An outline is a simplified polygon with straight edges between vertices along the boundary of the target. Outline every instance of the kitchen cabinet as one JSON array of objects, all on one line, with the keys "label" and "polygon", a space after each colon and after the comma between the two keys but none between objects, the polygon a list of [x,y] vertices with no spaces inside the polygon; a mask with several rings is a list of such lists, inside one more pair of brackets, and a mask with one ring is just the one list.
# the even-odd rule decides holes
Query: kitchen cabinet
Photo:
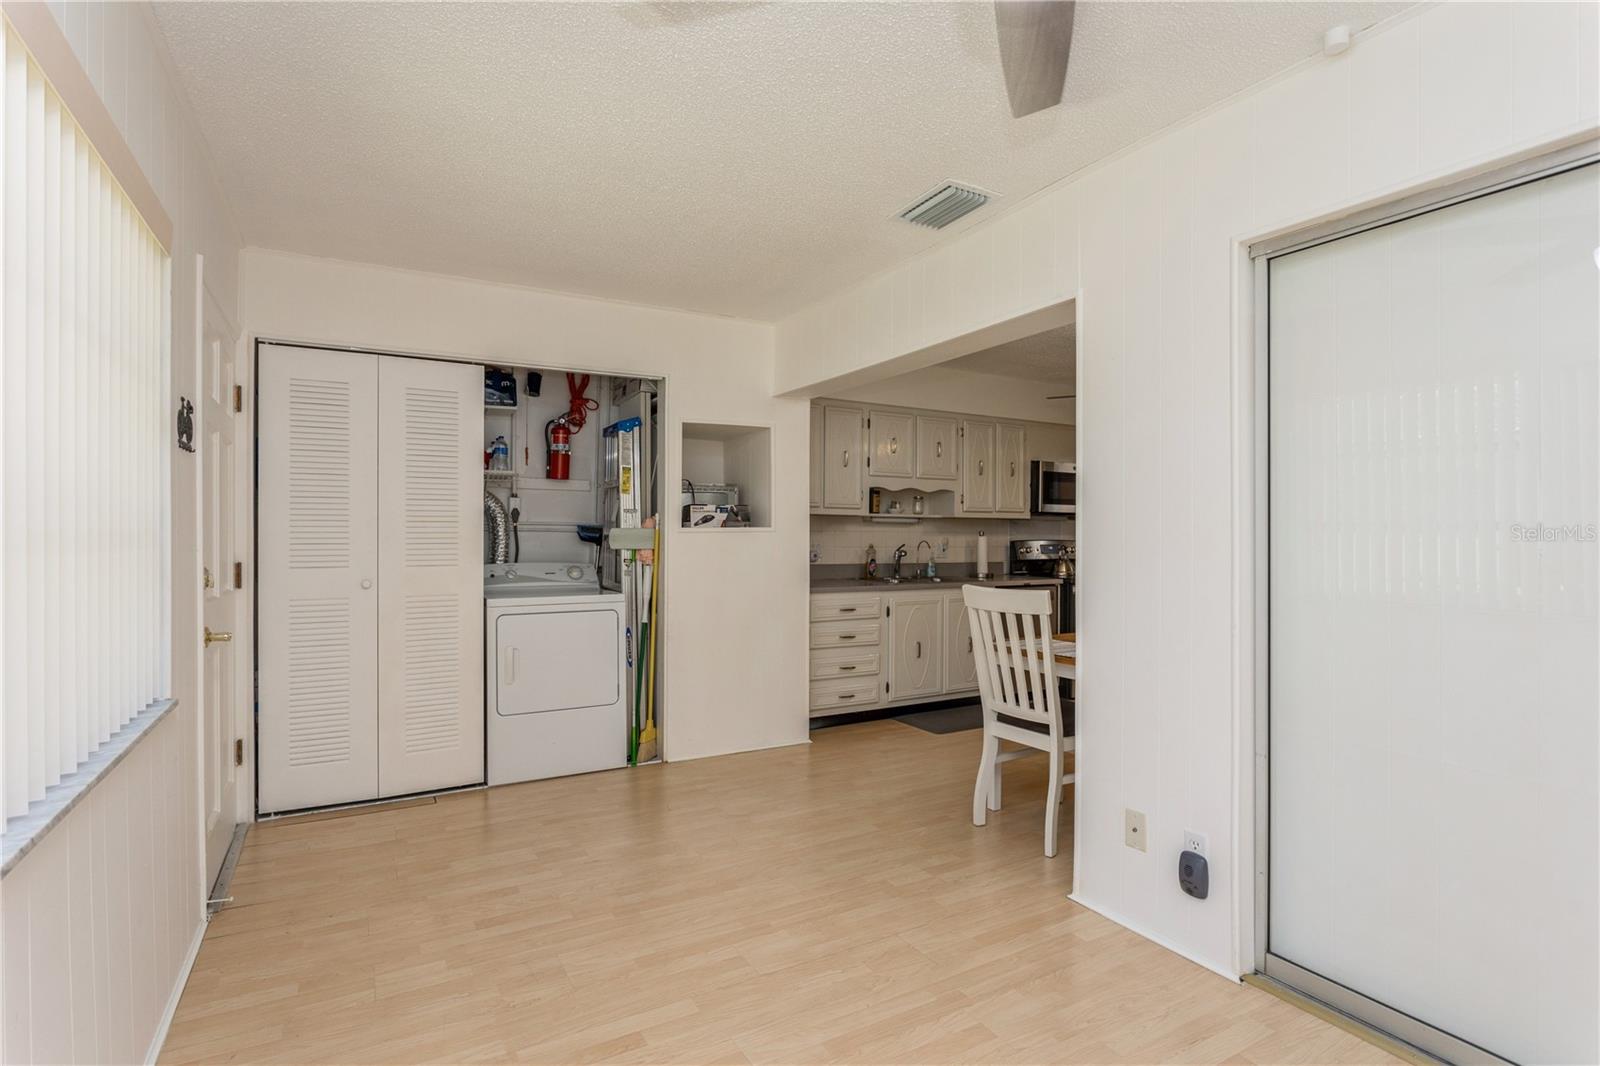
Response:
[{"label": "kitchen cabinet", "polygon": [[874,410],[868,412],[868,429],[870,444],[869,478],[882,477],[912,477],[915,471],[915,416],[909,413]]},{"label": "kitchen cabinet", "polygon": [[858,407],[827,405],[823,407],[822,502],[821,511],[838,513],[862,513],[865,505],[865,458],[864,453],[865,411]]},{"label": "kitchen cabinet", "polygon": [[990,421],[964,420],[961,424],[961,493],[960,512],[968,514],[992,514],[995,509],[995,479],[996,423]]},{"label": "kitchen cabinet", "polygon": [[939,695],[943,687],[943,646],[944,596],[938,592],[894,595],[891,603],[889,658],[891,664],[888,699],[896,700]]},{"label": "kitchen cabinet", "polygon": [[946,595],[944,603],[945,621],[944,627],[943,690],[946,694],[976,691],[979,686],[968,615],[962,595],[958,592]]},{"label": "kitchen cabinet", "polygon": [[810,410],[810,509],[817,510],[823,506],[823,477],[825,462],[825,444],[824,411],[822,407],[813,405]]},{"label": "kitchen cabinet", "polygon": [[997,513],[1026,516],[1029,506],[1028,464],[1025,452],[1025,431],[1021,425],[1001,423],[997,425],[995,509]]},{"label": "kitchen cabinet", "polygon": [[918,414],[916,418],[916,470],[919,479],[954,480],[958,475],[958,422],[953,418]]}]

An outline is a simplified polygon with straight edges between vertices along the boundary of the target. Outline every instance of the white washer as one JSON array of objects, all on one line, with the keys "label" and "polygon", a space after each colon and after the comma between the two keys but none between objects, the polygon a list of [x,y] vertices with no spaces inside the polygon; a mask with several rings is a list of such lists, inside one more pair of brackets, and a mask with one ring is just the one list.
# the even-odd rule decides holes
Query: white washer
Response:
[{"label": "white washer", "polygon": [[494,785],[602,770],[626,766],[629,728],[625,684],[625,607],[622,593],[601,590],[593,564],[529,564],[485,568],[487,784]]}]

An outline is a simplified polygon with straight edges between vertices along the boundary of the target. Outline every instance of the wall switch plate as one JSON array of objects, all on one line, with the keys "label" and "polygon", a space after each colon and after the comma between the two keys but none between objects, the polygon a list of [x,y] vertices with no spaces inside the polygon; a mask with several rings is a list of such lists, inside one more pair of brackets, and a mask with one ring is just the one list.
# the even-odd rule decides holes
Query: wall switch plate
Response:
[{"label": "wall switch plate", "polygon": [[1147,851],[1147,833],[1146,818],[1145,813],[1128,808],[1125,812],[1124,841],[1126,846],[1143,852]]},{"label": "wall switch plate", "polygon": [[1205,836],[1190,830],[1185,830],[1183,840],[1183,850],[1193,852],[1198,855],[1205,856],[1207,849]]},{"label": "wall switch plate", "polygon": [[936,556],[942,559],[948,556],[950,543],[948,538],[941,538],[937,544]]}]

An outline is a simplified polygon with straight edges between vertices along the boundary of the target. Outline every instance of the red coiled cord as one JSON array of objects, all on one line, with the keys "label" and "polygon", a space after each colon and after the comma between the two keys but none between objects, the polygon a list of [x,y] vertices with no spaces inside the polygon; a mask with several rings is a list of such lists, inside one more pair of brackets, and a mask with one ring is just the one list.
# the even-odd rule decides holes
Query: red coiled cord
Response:
[{"label": "red coiled cord", "polygon": [[573,435],[579,432],[586,422],[588,413],[599,409],[598,401],[587,398],[585,394],[591,380],[591,375],[587,374],[580,375],[569,372],[566,376],[569,392],[569,409],[565,419]]}]

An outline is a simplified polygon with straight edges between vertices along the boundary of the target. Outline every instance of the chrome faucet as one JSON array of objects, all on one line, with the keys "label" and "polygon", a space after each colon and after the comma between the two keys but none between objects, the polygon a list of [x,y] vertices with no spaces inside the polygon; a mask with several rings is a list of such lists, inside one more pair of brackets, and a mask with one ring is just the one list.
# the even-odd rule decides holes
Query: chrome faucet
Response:
[{"label": "chrome faucet", "polygon": [[921,561],[921,550],[924,546],[928,548],[929,552],[929,564],[931,564],[933,555],[934,547],[927,539],[919,541],[916,547],[916,551],[918,558],[916,564],[919,573],[929,576]]},{"label": "chrome faucet", "polygon": [[903,543],[894,550],[893,557],[893,581],[898,582],[901,580],[901,565],[902,561],[907,554],[906,545]]}]

